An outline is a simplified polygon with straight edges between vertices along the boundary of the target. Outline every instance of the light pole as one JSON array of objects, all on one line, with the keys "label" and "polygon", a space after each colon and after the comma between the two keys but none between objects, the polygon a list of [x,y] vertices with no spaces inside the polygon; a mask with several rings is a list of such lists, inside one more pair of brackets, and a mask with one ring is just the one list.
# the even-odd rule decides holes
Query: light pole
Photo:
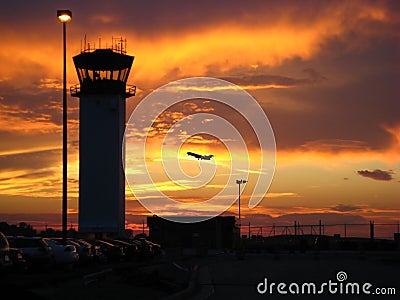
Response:
[{"label": "light pole", "polygon": [[72,18],[72,12],[69,10],[57,10],[57,17],[59,21],[63,24],[63,151],[63,179],[62,210],[62,234],[64,243],[66,242],[67,234],[67,102],[66,79],[66,25]]},{"label": "light pole", "polygon": [[247,183],[249,181],[241,179],[240,180],[236,180],[236,182],[238,185],[238,218],[239,226],[241,225],[241,221],[240,218],[241,220],[240,207],[240,198],[241,192],[240,188],[241,184]]}]

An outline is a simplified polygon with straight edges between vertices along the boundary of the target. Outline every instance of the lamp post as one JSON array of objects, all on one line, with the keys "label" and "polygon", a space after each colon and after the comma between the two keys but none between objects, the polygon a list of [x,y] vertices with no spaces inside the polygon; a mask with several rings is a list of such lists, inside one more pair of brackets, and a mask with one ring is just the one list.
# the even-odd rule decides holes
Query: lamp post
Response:
[{"label": "lamp post", "polygon": [[67,234],[67,102],[66,79],[66,25],[72,18],[72,12],[69,10],[57,10],[57,17],[59,21],[63,24],[63,180],[62,178],[63,183],[62,206],[62,235],[64,243],[66,242]]},{"label": "lamp post", "polygon": [[240,222],[241,217],[240,210],[240,198],[241,192],[240,188],[241,184],[247,183],[249,181],[241,179],[240,180],[236,180],[236,182],[238,185],[238,211],[239,227],[241,224],[241,220]]}]

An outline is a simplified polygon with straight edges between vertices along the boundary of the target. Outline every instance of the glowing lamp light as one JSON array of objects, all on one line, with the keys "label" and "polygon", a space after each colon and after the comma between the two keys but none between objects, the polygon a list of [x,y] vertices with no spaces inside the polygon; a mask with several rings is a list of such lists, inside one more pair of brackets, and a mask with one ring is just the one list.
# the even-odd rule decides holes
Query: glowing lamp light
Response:
[{"label": "glowing lamp light", "polygon": [[71,21],[72,17],[72,12],[69,10],[57,10],[57,17],[61,23],[66,23],[70,21]]}]

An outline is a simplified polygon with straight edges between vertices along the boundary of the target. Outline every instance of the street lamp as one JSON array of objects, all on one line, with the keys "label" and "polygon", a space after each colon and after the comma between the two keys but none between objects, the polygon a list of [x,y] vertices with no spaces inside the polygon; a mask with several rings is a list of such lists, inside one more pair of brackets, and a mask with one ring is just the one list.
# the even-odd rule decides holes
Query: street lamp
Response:
[{"label": "street lamp", "polygon": [[241,192],[240,188],[241,184],[244,184],[248,182],[247,180],[239,179],[241,180],[236,180],[236,182],[238,185],[238,220],[240,226],[241,224],[241,220],[240,222],[241,217],[240,212],[240,198]]},{"label": "street lamp", "polygon": [[72,18],[72,12],[69,10],[57,10],[57,17],[59,21],[63,24],[63,185],[62,208],[62,234],[64,243],[66,242],[67,234],[67,102],[66,79],[66,25]]}]

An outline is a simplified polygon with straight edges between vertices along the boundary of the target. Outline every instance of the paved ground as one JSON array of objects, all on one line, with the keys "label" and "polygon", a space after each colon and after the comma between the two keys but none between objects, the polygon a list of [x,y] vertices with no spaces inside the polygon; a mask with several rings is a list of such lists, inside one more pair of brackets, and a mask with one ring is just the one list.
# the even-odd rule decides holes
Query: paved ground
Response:
[{"label": "paved ground", "polygon": [[[161,259],[145,262],[141,261],[131,263],[123,262],[111,264],[99,264],[72,270],[51,270],[27,274],[13,274],[1,280],[1,285],[14,294],[15,298],[44,299],[99,299],[117,299],[121,297],[132,299],[163,299],[167,300],[192,299],[320,299],[399,299],[400,289],[400,251],[383,253],[331,252],[322,252],[318,255],[312,252],[306,253],[291,253],[283,252],[278,254],[262,253],[239,256],[233,253],[214,253],[201,257],[167,256]],[[361,285],[368,282],[372,284],[371,292],[375,287],[395,287],[397,295],[384,297],[375,295],[367,296],[330,294],[326,288],[322,295],[280,295],[276,289],[271,293],[259,294],[256,286],[266,278],[268,283],[296,283],[300,285],[305,282],[319,285],[330,280],[337,283],[337,275],[340,271],[345,272],[348,278],[342,283],[357,283]]]},{"label": "paved ground", "polygon": [[[222,255],[211,258],[202,267],[203,271],[199,277],[199,294],[209,295],[208,299],[322,299],[400,299],[400,253],[380,253],[360,255],[359,253],[333,253],[323,253],[316,257],[313,253],[296,253],[292,254],[284,253],[279,255],[267,254],[248,254],[240,259],[233,255]],[[397,294],[392,296],[372,295],[346,295],[345,290],[347,286],[343,286],[343,294],[338,290],[335,295],[330,293],[325,285],[325,292],[320,295],[293,295],[288,290],[288,284],[293,283],[301,284],[305,283],[315,283],[317,287],[330,280],[334,283],[339,283],[336,276],[340,272],[345,272],[348,278],[342,283],[357,283],[361,286],[365,283],[372,283],[370,290],[374,292],[374,287],[395,287]],[[257,292],[257,286],[260,282],[264,282],[265,277],[269,286],[273,282],[277,284],[281,282],[286,283],[286,295],[279,294],[275,288],[271,294],[269,288],[264,295]],[[260,288],[264,290],[264,283]]]},{"label": "paved ground", "polygon": [[13,273],[3,277],[0,281],[0,285],[2,289],[10,290],[15,299],[55,299],[59,300],[66,299],[83,299],[87,300],[94,299],[115,299],[128,296],[137,299],[160,299],[184,289],[188,284],[190,276],[190,270],[186,270],[183,266],[164,259],[158,259],[149,261],[124,262],[93,264],[89,266],[81,266],[72,270],[58,269],[53,269],[37,271],[22,274],[20,273]]}]

